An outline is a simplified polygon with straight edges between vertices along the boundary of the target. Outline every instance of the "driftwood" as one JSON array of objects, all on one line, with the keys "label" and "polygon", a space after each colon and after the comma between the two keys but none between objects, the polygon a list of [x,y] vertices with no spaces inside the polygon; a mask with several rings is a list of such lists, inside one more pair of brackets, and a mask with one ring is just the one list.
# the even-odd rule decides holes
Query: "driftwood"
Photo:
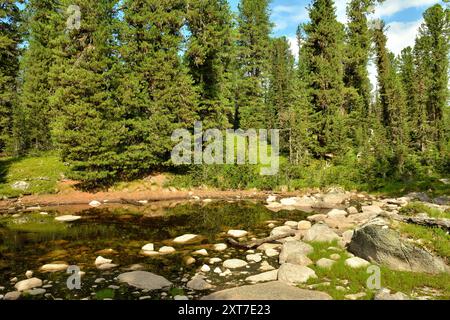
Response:
[{"label": "driftwood", "polygon": [[247,250],[254,249],[263,244],[271,242],[282,239],[296,235],[295,232],[291,232],[285,234],[274,236],[269,237],[249,242],[250,243],[244,244],[246,243],[241,243],[231,238],[227,238],[227,242],[234,247]]},{"label": "driftwood", "polygon": [[139,202],[134,200],[121,198],[121,200],[120,198],[122,204],[128,204],[136,206],[143,206],[143,204]]}]

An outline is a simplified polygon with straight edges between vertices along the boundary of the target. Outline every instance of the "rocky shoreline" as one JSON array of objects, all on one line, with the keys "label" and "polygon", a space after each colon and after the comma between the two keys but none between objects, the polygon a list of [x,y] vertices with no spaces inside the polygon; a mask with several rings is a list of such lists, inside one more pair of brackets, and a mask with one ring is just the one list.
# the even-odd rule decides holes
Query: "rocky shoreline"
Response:
[{"label": "rocky shoreline", "polygon": [[[450,269],[445,260],[400,234],[395,228],[401,208],[416,200],[435,209],[444,211],[450,208],[443,198],[435,200],[426,198],[424,194],[411,194],[400,198],[390,199],[380,199],[370,196],[336,190],[323,194],[312,194],[294,197],[285,197],[273,194],[266,196],[266,207],[271,211],[290,210],[314,211],[318,209],[325,213],[311,215],[300,221],[287,221],[282,225],[277,225],[277,221],[267,221],[267,236],[290,234],[290,236],[273,242],[261,244],[254,250],[241,250],[228,253],[229,247],[225,242],[212,244],[211,250],[202,249],[194,251],[191,256],[186,257],[185,264],[190,265],[200,258],[204,262],[194,275],[188,275],[183,281],[186,290],[192,294],[172,296],[177,300],[184,300],[202,297],[202,299],[240,299],[244,300],[289,299],[313,300],[332,299],[330,295],[315,288],[329,284],[328,279],[319,279],[312,266],[328,271],[339,261],[343,262],[348,271],[367,268],[373,265],[386,267],[393,270],[432,274],[450,273]],[[127,285],[136,289],[148,291],[160,290],[164,293],[173,285],[171,281],[154,273],[142,270],[141,266],[135,266],[113,278],[117,285]],[[33,276],[33,270],[28,270],[25,280],[11,279],[16,290],[1,294],[0,298],[7,300],[14,300],[23,296],[37,296],[45,294],[45,282]],[[392,300],[425,299],[425,296],[412,296],[408,293],[398,292],[393,293],[387,288],[377,288],[374,293],[375,299]],[[174,254],[177,250],[170,246],[156,248],[152,242],[142,246],[140,254],[148,257]],[[213,274],[229,281],[238,275],[241,279],[236,287],[216,291],[216,284],[210,279]],[[228,230],[227,236],[242,243],[257,240],[248,230]],[[98,270],[108,270],[120,267],[111,260],[98,256],[94,263]],[[197,241],[201,235],[191,234],[181,234],[171,241],[179,246]],[[318,252],[313,245],[318,243],[329,244],[327,248],[335,253],[313,259],[311,255]],[[61,272],[67,269],[69,265],[62,263],[42,265],[40,270],[47,272]],[[345,299],[354,300],[366,298],[366,292],[345,294]],[[59,222],[69,223],[82,218],[77,216],[59,216]],[[211,202],[194,195],[188,195],[192,201]],[[311,279],[324,281],[318,285],[308,284]],[[247,272],[249,266],[259,266],[256,272]],[[341,279],[343,292],[346,290],[346,279]],[[277,259],[277,263],[267,263],[270,258]],[[218,253],[225,254],[223,259],[215,255]],[[99,200],[96,206],[103,205]]]}]

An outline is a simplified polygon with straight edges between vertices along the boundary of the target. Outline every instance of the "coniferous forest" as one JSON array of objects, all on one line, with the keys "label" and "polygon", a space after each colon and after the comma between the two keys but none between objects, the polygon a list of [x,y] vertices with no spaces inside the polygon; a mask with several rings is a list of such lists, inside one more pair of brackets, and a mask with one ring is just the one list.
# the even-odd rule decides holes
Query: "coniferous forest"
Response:
[{"label": "coniferous forest", "polygon": [[[155,172],[178,173],[180,185],[209,184],[221,187],[271,189],[284,184],[294,188],[335,184],[347,187],[362,186],[379,189],[389,183],[407,183],[432,177],[444,177],[450,175],[450,120],[449,95],[450,9],[447,4],[437,4],[427,9],[414,46],[406,48],[397,57],[387,49],[386,23],[370,19],[371,10],[380,2],[375,0],[350,0],[347,9],[348,24],[338,22],[334,0],[313,0],[308,8],[309,22],[298,26],[299,55],[293,56],[287,37],[272,37],[273,24],[270,18],[269,0],[241,0],[238,12],[233,12],[226,0],[1,0],[0,12],[0,150],[3,157],[24,157],[53,153],[70,169],[68,176],[92,186],[101,186]],[[253,166],[174,166],[169,159],[174,144],[170,138],[173,131],[179,128],[193,129],[195,121],[202,121],[204,128],[232,129],[247,128],[281,129],[281,171],[276,177],[259,177]],[[368,67],[371,61],[377,68],[377,86],[370,84]],[[79,27],[74,16],[74,6],[81,8]]]}]

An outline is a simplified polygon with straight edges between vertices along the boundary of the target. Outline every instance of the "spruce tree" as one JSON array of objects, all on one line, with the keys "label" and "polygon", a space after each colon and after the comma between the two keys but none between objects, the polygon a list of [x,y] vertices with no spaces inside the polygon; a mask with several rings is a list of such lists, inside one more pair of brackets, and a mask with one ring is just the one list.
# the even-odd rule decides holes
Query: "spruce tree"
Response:
[{"label": "spruce tree", "polygon": [[21,40],[19,29],[19,23],[21,15],[18,5],[21,1],[11,0],[3,0],[0,4],[0,153],[4,152],[11,141],[12,119],[15,107],[17,106],[17,79],[19,68],[19,54],[20,56],[19,44]]},{"label": "spruce tree", "polygon": [[241,0],[239,7],[238,28],[239,32],[238,41],[238,59],[240,74],[240,80],[236,87],[236,95],[237,97],[235,115],[235,126],[243,128],[266,128],[268,116],[266,101],[270,36],[272,26],[269,15],[269,6],[270,0]]},{"label": "spruce tree", "polygon": [[410,132],[410,139],[411,147],[418,151],[421,150],[421,142],[423,135],[421,127],[426,124],[426,118],[421,117],[421,113],[422,111],[417,102],[416,90],[418,81],[421,81],[421,75],[418,74],[415,67],[414,58],[414,53],[412,47],[408,47],[403,49],[399,58],[399,74],[406,99],[406,104],[408,120],[408,124],[411,129]]},{"label": "spruce tree", "polygon": [[366,118],[369,113],[371,98],[371,86],[367,69],[371,50],[371,33],[369,28],[367,16],[377,1],[375,0],[351,0],[347,8],[347,14],[349,21],[347,26],[346,41],[345,70],[344,82],[346,86],[355,88],[361,98],[362,104],[362,110],[357,110],[361,112],[361,119]]},{"label": "spruce tree", "polygon": [[200,98],[198,112],[204,128],[227,128],[233,116],[232,80],[232,71],[235,49],[235,38],[233,21],[229,6],[226,0],[197,0],[189,2],[187,20],[190,34],[187,46],[186,59],[195,84],[199,89]]},{"label": "spruce tree", "polygon": [[123,7],[124,19],[121,34],[121,44],[120,53],[123,60],[122,74],[116,95],[123,112],[121,116],[122,124],[126,130],[125,138],[120,142],[121,158],[128,172],[132,174],[150,170],[158,166],[166,164],[169,159],[173,144],[171,137],[174,130],[180,128],[192,128],[197,117],[197,106],[198,96],[187,68],[182,63],[180,56],[183,40],[182,28],[187,14],[187,2],[183,0],[145,0],[135,1],[130,0],[124,2]]},{"label": "spruce tree", "polygon": [[[118,146],[127,139],[127,130],[121,122],[122,110],[115,102],[113,98],[115,75],[114,67],[117,63],[117,56],[114,34],[116,0],[83,1],[79,0],[63,0],[59,9],[61,13],[57,31],[59,35],[55,40],[55,48],[56,60],[51,69],[50,78],[54,93],[50,99],[51,105],[58,113],[58,118],[53,127],[53,131],[61,151],[62,159],[70,165],[72,178],[81,180],[89,186],[94,186],[101,183],[107,183],[122,174],[126,168],[120,163]],[[65,14],[70,6],[78,6],[81,11],[81,22],[79,27],[67,28],[67,22],[70,16]]]},{"label": "spruce tree", "polygon": [[444,137],[445,124],[443,122],[444,109],[448,106],[449,90],[448,91],[449,69],[450,35],[450,8],[443,8],[439,3],[424,11],[424,23],[421,27],[419,33],[419,38],[423,38],[424,43],[429,56],[429,64],[431,76],[429,84],[427,102],[427,109],[428,119],[431,124],[431,128],[432,140],[440,149],[445,142]]},{"label": "spruce tree", "polygon": [[52,145],[50,133],[50,126],[53,115],[49,107],[49,99],[52,89],[49,83],[49,72],[54,59],[52,48],[52,42],[56,36],[55,31],[59,13],[57,11],[57,0],[31,0],[27,3],[26,10],[27,17],[26,26],[29,34],[26,40],[28,44],[21,65],[23,81],[20,98],[20,114],[16,114],[19,119],[15,119],[15,125],[14,132],[15,138],[19,143],[21,154],[29,149],[42,150],[48,150]]},{"label": "spruce tree", "polygon": [[268,124],[268,128],[280,128],[280,117],[292,104],[293,89],[296,74],[294,69],[295,61],[291,51],[289,42],[286,37],[271,39],[270,58],[270,69],[268,97],[268,107],[269,111]]},{"label": "spruce tree", "polygon": [[385,25],[383,21],[380,22],[374,31],[374,38],[376,53],[376,62],[378,74],[378,79],[379,93],[380,97],[378,114],[380,118],[380,122],[384,127],[386,131],[386,136],[388,140],[392,141],[392,149],[394,153],[393,165],[397,173],[403,174],[404,166],[408,152],[407,148],[409,143],[408,134],[406,106],[405,95],[403,91],[400,79],[394,67],[394,56],[388,50],[386,46],[387,40],[385,33]]},{"label": "spruce tree", "polygon": [[344,85],[343,78],[344,74],[343,61],[344,29],[342,24],[337,21],[333,0],[315,0],[309,8],[310,23],[304,25],[305,41],[304,45],[307,82],[310,91],[313,115],[312,120],[314,124],[313,132],[316,137],[316,145],[313,151],[316,156],[334,156],[342,153],[346,148],[347,141],[346,112],[344,105]]}]

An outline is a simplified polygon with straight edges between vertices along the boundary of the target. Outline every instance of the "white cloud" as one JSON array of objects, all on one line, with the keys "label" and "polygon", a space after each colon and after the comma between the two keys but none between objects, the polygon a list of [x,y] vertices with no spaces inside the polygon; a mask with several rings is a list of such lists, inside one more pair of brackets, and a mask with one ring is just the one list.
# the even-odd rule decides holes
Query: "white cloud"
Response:
[{"label": "white cloud", "polygon": [[296,36],[287,37],[287,38],[290,44],[291,50],[296,60],[298,59],[299,53],[299,49],[298,40]]},{"label": "white cloud", "polygon": [[[418,34],[419,29],[422,23],[423,23],[423,19],[417,21],[407,22],[392,22],[387,25],[386,35],[388,38],[387,46],[389,50],[393,52],[394,54],[399,55],[403,49],[409,46],[414,46],[415,40]],[[377,72],[375,64],[371,62],[368,67],[370,80],[374,88],[376,87],[377,83]]]},{"label": "white cloud", "polygon": [[375,15],[377,18],[384,17],[388,17],[407,9],[414,8],[427,7],[435,4],[440,2],[437,0],[387,0],[376,8]]},{"label": "white cloud", "polygon": [[417,21],[407,22],[392,22],[387,25],[388,28],[386,32],[386,35],[388,39],[387,45],[388,49],[397,55],[401,53],[402,50],[408,46],[414,46],[415,39],[418,33],[420,27],[423,22],[423,19]]},{"label": "white cloud", "polygon": [[296,28],[299,23],[307,21],[308,17],[308,12],[305,5],[278,5],[272,8],[272,19],[275,24],[275,31],[285,30],[291,27]]}]

